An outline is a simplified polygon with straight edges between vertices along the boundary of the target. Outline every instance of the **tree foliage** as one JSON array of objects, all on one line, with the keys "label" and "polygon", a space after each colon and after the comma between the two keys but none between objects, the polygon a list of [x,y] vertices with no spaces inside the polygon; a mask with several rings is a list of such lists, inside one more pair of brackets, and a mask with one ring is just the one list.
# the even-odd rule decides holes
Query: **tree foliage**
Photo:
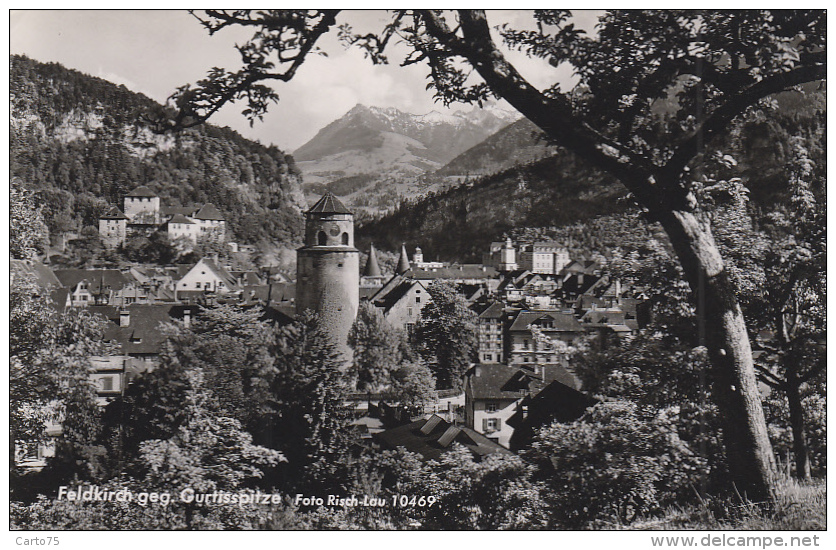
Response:
[{"label": "tree foliage", "polygon": [[10,244],[10,254],[13,259],[32,259],[39,255],[45,254],[48,246],[48,231],[43,219],[41,209],[36,207],[33,194],[20,179],[13,177],[10,182],[10,208],[9,212]]},{"label": "tree foliage", "polygon": [[541,430],[525,457],[537,466],[547,488],[544,492],[554,523],[566,528],[578,528],[594,524],[605,525],[618,522],[629,523],[638,517],[660,512],[663,508],[676,502],[684,502],[701,480],[707,461],[695,453],[679,437],[676,423],[669,410],[643,407],[628,401],[611,401],[597,404],[588,415],[571,424],[554,424]]},{"label": "tree foliage", "polygon": [[478,330],[475,313],[469,308],[466,301],[453,284],[440,280],[430,285],[427,290],[431,298],[422,309],[420,318],[415,328],[415,338],[420,354],[425,360],[436,378],[438,389],[459,388],[466,370],[475,360],[478,349]]},{"label": "tree foliage", "polygon": [[105,321],[86,311],[72,311],[58,315],[53,308],[48,293],[27,277],[16,277],[11,286],[9,399],[11,453],[10,468],[16,473],[14,454],[16,444],[27,450],[29,446],[51,442],[45,431],[50,424],[61,424],[62,432],[56,443],[56,457],[51,464],[57,475],[65,479],[76,474],[90,474],[85,470],[99,468],[91,455],[100,429],[95,387],[90,378],[90,357],[109,353],[113,349],[103,341]]},{"label": "tree foliage", "polygon": [[[261,241],[299,242],[302,228],[298,210],[302,205],[299,172],[291,157],[273,146],[265,146],[245,139],[229,128],[206,127],[192,130],[176,139],[155,137],[147,114],[163,108],[146,97],[101,79],[89,76],[54,63],[40,63],[22,56],[12,56],[10,60],[10,104],[12,123],[10,130],[10,173],[35,192],[38,205],[42,205],[47,226],[55,233],[98,224],[99,216],[115,205],[121,208],[124,195],[140,184],[148,186],[161,197],[162,203],[173,206],[212,203],[225,215],[228,232],[235,241],[256,244]],[[84,139],[63,139],[68,129],[84,134]]]},{"label": "tree foliage", "polygon": [[367,301],[362,301],[358,309],[358,314],[348,334],[348,344],[354,351],[352,368],[358,390],[376,392],[389,385],[391,374],[399,368],[403,360],[404,336],[386,320],[376,306]]},{"label": "tree foliage", "polygon": [[283,469],[283,482],[288,485],[327,486],[335,481],[332,477],[332,466],[337,457],[348,451],[348,414],[344,402],[349,386],[342,370],[343,360],[326,329],[321,326],[316,315],[310,312],[303,312],[294,322],[278,329],[269,350],[273,360],[271,364],[261,364],[254,377],[255,393],[264,397],[260,407],[261,420],[255,428],[256,439],[269,447],[280,450],[289,462]]}]

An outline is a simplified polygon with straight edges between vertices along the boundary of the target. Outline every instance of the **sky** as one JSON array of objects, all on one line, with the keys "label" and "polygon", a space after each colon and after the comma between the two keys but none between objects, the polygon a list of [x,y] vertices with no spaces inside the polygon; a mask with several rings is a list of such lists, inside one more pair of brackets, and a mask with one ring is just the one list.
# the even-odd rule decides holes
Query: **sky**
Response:
[{"label": "sky", "polygon": [[[200,80],[212,66],[234,70],[240,66],[240,58],[233,44],[245,42],[249,35],[246,29],[228,28],[210,37],[195,18],[183,10],[11,10],[10,15],[10,54],[23,54],[40,62],[57,62],[67,67],[120,84],[162,103],[179,86]],[[358,103],[381,107],[392,107],[415,114],[446,110],[442,104],[433,101],[432,92],[426,89],[427,65],[397,66],[405,47],[393,49],[390,66],[375,66],[357,49],[344,50],[332,32],[322,44],[330,55],[309,57],[291,82],[275,84],[281,101],[272,105],[263,122],[255,122],[253,128],[241,113],[245,104],[235,104],[226,107],[210,119],[212,124],[231,127],[246,137],[291,152],[311,139],[319,129],[341,116]],[[537,86],[546,87],[557,81],[568,87],[573,82],[569,67],[552,68],[515,51],[508,56],[524,76]],[[358,30],[381,28],[387,14],[379,10],[355,10],[343,13],[337,22],[349,22]],[[521,10],[489,11],[490,24],[506,22],[516,25],[531,24],[529,14]],[[596,15],[593,11],[578,14],[578,24],[591,29]],[[470,110],[472,106],[456,105],[452,109]]]}]

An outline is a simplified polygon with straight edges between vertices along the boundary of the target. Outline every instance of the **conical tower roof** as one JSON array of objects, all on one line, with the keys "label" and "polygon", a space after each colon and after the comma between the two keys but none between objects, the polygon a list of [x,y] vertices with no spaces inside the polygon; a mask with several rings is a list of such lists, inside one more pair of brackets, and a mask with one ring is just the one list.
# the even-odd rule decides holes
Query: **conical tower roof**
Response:
[{"label": "conical tower roof", "polygon": [[332,192],[326,192],[308,211],[308,213],[327,214],[353,214]]},{"label": "conical tower roof", "polygon": [[406,245],[402,245],[402,248],[396,271],[399,275],[404,273],[410,269],[410,265],[408,257],[405,246]]},{"label": "conical tower roof", "polygon": [[376,256],[376,254],[373,244],[370,247],[369,257],[364,271],[364,276],[371,277],[381,277],[382,275]]}]

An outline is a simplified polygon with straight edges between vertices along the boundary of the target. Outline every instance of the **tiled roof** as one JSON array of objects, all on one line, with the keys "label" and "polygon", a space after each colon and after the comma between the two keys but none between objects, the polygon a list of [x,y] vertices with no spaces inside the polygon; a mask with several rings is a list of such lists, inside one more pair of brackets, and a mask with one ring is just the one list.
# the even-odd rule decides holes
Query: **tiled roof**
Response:
[{"label": "tiled roof", "polygon": [[91,312],[101,314],[111,321],[105,331],[104,340],[112,340],[118,343],[120,347],[120,353],[125,355],[140,354],[158,354],[165,339],[162,329],[162,324],[177,318],[182,318],[184,306],[165,304],[146,305],[132,304],[126,308],[130,316],[129,325],[125,327],[120,326],[120,313],[118,308],[106,306],[92,306],[88,308]]},{"label": "tiled roof", "polygon": [[539,320],[549,318],[554,321],[554,328],[542,328],[546,332],[551,332],[555,331],[564,332],[582,332],[585,330],[572,314],[555,311],[539,311],[535,312],[527,311],[520,311],[514,320],[509,330],[514,331],[520,331],[529,330],[528,326]]},{"label": "tiled roof", "polygon": [[621,309],[615,308],[609,308],[607,309],[590,309],[583,315],[581,319],[584,323],[603,324],[623,324],[625,319],[625,314]]},{"label": "tiled roof", "polygon": [[91,288],[98,289],[100,284],[113,290],[120,290],[128,281],[126,277],[118,270],[112,269],[87,270],[81,269],[67,269],[63,270],[55,270],[54,273],[63,286],[73,288],[83,281],[87,281]]},{"label": "tiled roof", "polygon": [[219,210],[211,203],[206,203],[194,216],[195,219],[210,220],[216,220],[223,221],[225,219]]},{"label": "tiled roof", "polygon": [[379,291],[381,287],[365,287],[361,286],[359,289],[359,297],[362,301],[362,299],[370,299]]},{"label": "tiled roof", "polygon": [[219,277],[224,283],[228,289],[233,290],[238,289],[237,280],[225,269],[217,264],[212,259],[204,258],[201,261]]},{"label": "tiled roof", "polygon": [[498,277],[498,271],[493,266],[484,266],[480,264],[459,264],[441,268],[411,268],[404,274],[416,279],[486,279]]},{"label": "tiled roof", "polygon": [[125,195],[127,197],[157,197],[157,194],[151,191],[148,187],[144,186],[140,186]]},{"label": "tiled roof", "polygon": [[195,224],[196,222],[181,214],[176,214],[167,222],[170,224],[174,223],[177,224]]},{"label": "tiled roof", "polygon": [[495,363],[474,365],[466,374],[466,390],[473,399],[514,400],[530,395],[536,395],[544,388],[552,382],[557,381],[571,388],[577,388],[579,384],[575,377],[561,365],[555,364],[540,365],[536,368],[543,369],[538,373],[526,368]]},{"label": "tiled roof", "polygon": [[500,302],[493,302],[479,314],[479,319],[502,319],[504,314],[503,311],[503,304]]},{"label": "tiled roof", "polygon": [[101,216],[101,219],[129,219],[120,209],[113,205],[105,215]]},{"label": "tiled roof", "polygon": [[165,270],[173,279],[178,280],[182,279],[194,266],[196,264],[177,264],[174,266],[169,266],[164,268]]},{"label": "tiled roof", "polygon": [[417,284],[422,290],[427,290],[417,281],[404,278],[398,285],[391,287],[386,293],[378,293],[374,298],[374,304],[379,307],[382,307],[386,312],[396,304]]},{"label": "tiled roof", "polygon": [[389,280],[385,282],[383,286],[379,288],[375,294],[371,298],[372,301],[375,302],[379,299],[384,299],[384,296],[392,291],[396,287],[402,283],[406,278],[401,275],[393,275]]},{"label": "tiled roof", "polygon": [[162,205],[160,209],[161,213],[163,217],[173,216],[178,214],[191,217],[193,215],[200,209],[196,206],[170,206]]},{"label": "tiled roof", "polygon": [[308,211],[308,213],[329,214],[353,214],[332,192],[326,192]]},{"label": "tiled roof", "polygon": [[266,302],[269,296],[270,301],[274,303],[281,302],[292,302],[295,298],[295,284],[289,283],[270,283],[272,284],[246,285],[243,288],[243,299],[248,302],[253,301],[257,301]]},{"label": "tiled roof", "polygon": [[258,273],[250,270],[246,271],[237,271],[233,270],[228,272],[237,279],[236,280],[240,279],[242,285],[252,286],[261,285],[262,281]]},{"label": "tiled roof", "polygon": [[[435,460],[454,447],[453,442],[458,443],[466,447],[477,459],[491,454],[498,453],[510,455],[510,451],[477,432],[462,425],[452,425],[436,415],[432,417],[382,431],[375,436],[382,446],[389,449],[403,447],[408,451],[420,454],[424,460]],[[426,425],[429,430],[421,431]]]}]

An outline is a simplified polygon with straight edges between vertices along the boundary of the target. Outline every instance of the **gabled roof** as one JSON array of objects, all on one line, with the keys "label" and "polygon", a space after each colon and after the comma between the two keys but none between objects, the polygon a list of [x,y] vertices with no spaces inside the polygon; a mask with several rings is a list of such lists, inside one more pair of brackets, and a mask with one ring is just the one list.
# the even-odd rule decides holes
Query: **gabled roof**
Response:
[{"label": "gabled roof", "polygon": [[100,220],[101,219],[129,219],[118,207],[114,206],[109,209],[109,210],[105,215],[101,216]]},{"label": "gabled roof", "polygon": [[529,396],[534,396],[551,383],[557,381],[571,388],[577,388],[580,382],[564,367],[558,364],[538,365],[539,373],[527,368],[494,363],[475,365],[467,372],[465,382],[465,390],[473,399],[486,400],[514,400]]},{"label": "gabled roof", "polygon": [[306,213],[329,214],[353,214],[332,192],[326,192]]},{"label": "gabled roof", "polygon": [[170,276],[176,281],[181,279],[197,264],[177,264],[173,266],[168,266],[164,268],[165,272]]},{"label": "gabled roof", "polygon": [[407,278],[403,278],[397,285],[390,287],[386,293],[380,292],[374,296],[373,302],[377,307],[381,307],[387,312],[403,298],[413,288],[417,285],[423,290],[427,290],[420,282]]},{"label": "gabled roof", "polygon": [[88,282],[91,290],[98,289],[100,284],[105,288],[110,287],[111,290],[121,290],[128,281],[126,277],[119,270],[113,269],[94,269],[90,270],[80,269],[66,269],[64,270],[55,270],[54,274],[64,287],[74,288],[82,281]]},{"label": "gabled roof", "polygon": [[213,220],[224,221],[225,219],[219,210],[211,203],[207,203],[193,216],[195,219],[208,220]]},{"label": "gabled roof", "polygon": [[524,310],[519,312],[513,322],[509,330],[512,331],[529,331],[528,326],[542,319],[549,319],[553,321],[554,328],[544,328],[544,332],[583,332],[584,328],[575,318],[572,314],[555,311],[543,311],[533,312]]},{"label": "gabled roof", "polygon": [[148,187],[144,186],[140,186],[125,195],[127,197],[157,197],[157,194],[151,191]]},{"label": "gabled roof", "polygon": [[503,308],[504,304],[500,302],[493,302],[478,315],[479,319],[502,319],[504,316]]},{"label": "gabled roof", "polygon": [[170,219],[169,219],[167,223],[172,224],[172,223],[177,224],[196,224],[193,220],[181,214],[176,214]]},{"label": "gabled roof", "polygon": [[454,443],[459,443],[469,450],[477,459],[491,454],[498,453],[510,455],[510,451],[479,433],[462,425],[453,425],[436,415],[432,415],[429,419],[423,419],[404,425],[385,430],[375,435],[376,439],[387,449],[395,449],[401,446],[408,451],[420,454],[424,460],[436,460],[444,453],[454,448]]},{"label": "gabled roof", "polygon": [[[227,289],[231,291],[239,289],[238,288],[237,280],[225,269],[217,264],[216,264],[214,260],[207,258],[203,258],[198,263],[191,267],[188,272],[179,278],[178,281],[193,271],[200,268],[201,265],[208,269],[219,279],[223,282]],[[178,291],[178,296],[182,291]]]},{"label": "gabled roof", "polygon": [[396,274],[387,281],[377,291],[371,298],[373,302],[383,298],[386,294],[390,293],[393,289],[402,283],[406,278],[402,275]]}]

